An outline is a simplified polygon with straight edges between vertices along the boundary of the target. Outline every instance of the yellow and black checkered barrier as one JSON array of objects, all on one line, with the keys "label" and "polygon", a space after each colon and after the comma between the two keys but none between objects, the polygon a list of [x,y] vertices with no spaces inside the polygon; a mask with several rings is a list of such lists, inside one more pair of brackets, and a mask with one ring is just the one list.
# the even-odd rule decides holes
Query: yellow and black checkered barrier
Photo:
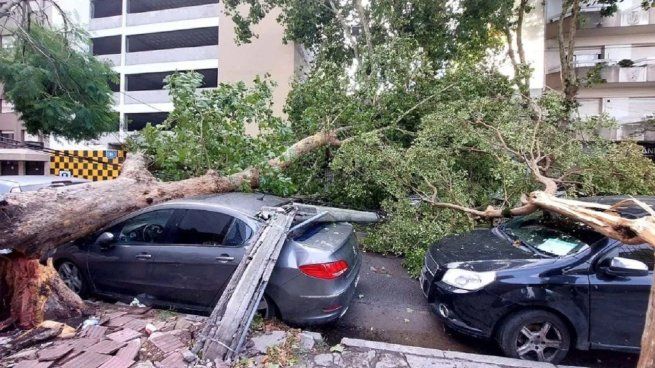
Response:
[{"label": "yellow and black checkered barrier", "polygon": [[77,178],[82,178],[95,181],[108,180],[117,178],[120,173],[121,167],[126,155],[125,151],[119,150],[64,150],[52,154],[50,160],[50,174],[59,176],[63,172]]}]

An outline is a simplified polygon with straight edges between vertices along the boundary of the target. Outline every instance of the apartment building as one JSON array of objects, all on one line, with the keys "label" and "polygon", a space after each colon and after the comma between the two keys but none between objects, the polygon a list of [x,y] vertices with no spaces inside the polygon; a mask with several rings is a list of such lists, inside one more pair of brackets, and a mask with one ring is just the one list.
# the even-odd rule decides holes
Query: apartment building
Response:
[{"label": "apartment building", "polygon": [[[300,73],[307,62],[308,56],[302,48],[290,43],[283,43],[284,28],[277,23],[275,13],[269,15],[254,30],[260,36],[250,44],[236,45],[234,38],[234,25],[218,0],[59,0],[60,5],[73,16],[74,21],[88,29],[91,39],[91,52],[98,58],[110,63],[117,75],[119,82],[111,86],[114,93],[114,108],[119,114],[118,131],[91,142],[76,143],[54,137],[47,139],[45,144],[51,148],[65,150],[99,150],[118,147],[130,133],[142,129],[147,123],[158,124],[164,121],[173,107],[168,91],[164,89],[164,78],[176,71],[197,71],[203,76],[202,88],[213,88],[222,82],[251,81],[258,75],[268,74],[277,85],[273,93],[274,111],[279,115],[283,114],[282,110],[293,79]],[[9,113],[7,119],[12,121],[12,131],[19,132],[22,126],[14,114]],[[14,134],[15,139],[21,139],[20,134]],[[0,127],[2,127],[2,114],[0,114]],[[4,160],[0,150],[0,161]],[[256,130],[251,126],[250,133]]]},{"label": "apartment building", "polygon": [[[645,10],[641,7],[641,0],[626,0],[618,4],[619,11],[611,17],[601,17],[601,6],[597,4],[585,5],[582,10],[581,21],[577,31],[575,54],[575,66],[579,75],[585,76],[596,64],[602,64],[601,75],[604,82],[590,87],[582,87],[578,94],[580,116],[591,116],[605,113],[615,118],[619,124],[619,128],[604,133],[610,138],[616,140],[632,139],[643,143],[647,150],[655,140],[655,130],[646,129],[646,122],[655,118],[655,9]],[[561,89],[559,53],[557,38],[558,22],[561,16],[562,0],[549,0],[536,6],[543,6],[544,22],[543,35],[545,46],[543,60],[536,60],[537,64],[543,65],[545,88]],[[565,22],[570,21],[570,15],[566,15]]]},{"label": "apartment building", "polygon": [[108,61],[113,65],[120,82],[113,86],[115,107],[120,114],[120,129],[118,137],[109,137],[120,142],[129,132],[141,130],[148,122],[155,124],[162,123],[173,108],[168,92],[164,87],[164,78],[176,71],[196,71],[203,76],[202,88],[214,88],[219,82],[252,81],[255,76],[269,74],[278,85],[274,93],[275,111],[280,114],[290,87],[290,83],[308,59],[300,47],[282,42],[284,29],[275,20],[276,14],[269,15],[257,28],[258,37],[250,45],[235,45],[232,20],[225,13],[217,0],[93,0],[91,4],[91,16],[88,27],[92,37],[92,53],[99,58]]}]

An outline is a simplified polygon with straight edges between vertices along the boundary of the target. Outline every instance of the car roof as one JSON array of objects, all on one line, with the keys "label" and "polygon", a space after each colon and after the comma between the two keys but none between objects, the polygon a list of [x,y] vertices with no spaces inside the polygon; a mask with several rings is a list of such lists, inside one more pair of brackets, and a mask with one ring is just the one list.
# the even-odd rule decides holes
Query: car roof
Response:
[{"label": "car roof", "polygon": [[[584,197],[576,199],[585,202],[593,202],[605,205],[612,205],[626,199],[636,199],[655,209],[655,196],[638,196],[616,195],[611,196],[600,196]],[[619,214],[629,217],[643,217],[648,213],[643,209],[635,205],[629,205],[629,207],[622,208],[619,212]]]},{"label": "car roof", "polygon": [[0,182],[4,182],[9,184],[13,184],[17,186],[22,186],[44,184],[48,184],[54,182],[67,182],[78,183],[89,182],[85,179],[70,177],[71,178],[57,176],[47,175],[8,175],[6,176],[0,176]]},{"label": "car roof", "polygon": [[168,205],[201,204],[213,204],[238,211],[252,217],[256,216],[260,212],[262,207],[268,206],[272,207],[279,206],[290,201],[284,198],[268,194],[260,193],[246,193],[235,192],[229,193],[209,195],[192,197],[183,199],[174,200],[164,203]]}]

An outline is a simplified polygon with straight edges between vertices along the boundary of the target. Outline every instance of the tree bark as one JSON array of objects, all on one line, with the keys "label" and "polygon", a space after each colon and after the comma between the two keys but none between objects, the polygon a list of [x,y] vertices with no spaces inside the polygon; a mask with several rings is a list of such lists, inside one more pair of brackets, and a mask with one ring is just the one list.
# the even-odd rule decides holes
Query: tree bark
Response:
[{"label": "tree bark", "polygon": [[[131,154],[124,164],[120,177],[113,181],[97,182],[74,186],[8,195],[0,204],[0,249],[6,248],[14,250],[9,257],[0,258],[0,281],[4,283],[0,296],[3,308],[11,313],[4,318],[13,318],[21,328],[34,327],[50,314],[54,317],[64,318],[79,313],[83,306],[82,301],[66,288],[52,267],[41,266],[36,259],[47,250],[88,235],[112,221],[141,208],[173,199],[239,190],[245,185],[255,189],[259,184],[259,171],[255,166],[232,175],[222,176],[215,172],[209,172],[202,176],[174,182],[160,182],[148,172],[145,158],[139,154]],[[269,160],[266,164],[277,169],[284,169],[294,160],[320,147],[339,143],[335,131],[318,133],[299,141],[288,148],[282,156]]]},{"label": "tree bark", "polygon": [[69,289],[58,276],[53,267],[40,265],[39,261],[22,256],[14,256],[10,258],[0,259],[0,274],[2,278],[0,282],[3,287],[0,293],[1,310],[6,315],[0,315],[0,320],[8,321],[0,325],[7,325],[14,324],[20,328],[28,329],[36,326],[47,319],[58,320],[80,315],[84,312],[85,306],[79,296]]},{"label": "tree bark", "polygon": [[[124,164],[121,175],[115,180],[30,192],[10,194],[0,203],[0,248],[9,248],[29,258],[37,258],[45,251],[90,234],[107,223],[141,208],[173,199],[239,190],[244,184],[256,189],[259,184],[259,171],[255,166],[229,176],[222,176],[212,171],[202,176],[174,182],[160,182],[147,171],[145,158],[138,154],[131,154]],[[339,143],[335,132],[323,132],[303,139],[289,147],[282,156],[269,160],[267,164],[276,169],[284,169],[295,159],[323,146]]]},{"label": "tree bark", "polygon": [[[560,75],[567,113],[570,115],[576,107],[576,98],[579,88],[579,81],[575,66],[575,43],[580,11],[581,9],[580,0],[563,0],[562,9],[558,23],[558,42],[560,61]],[[571,13],[570,20],[567,16],[570,9]]]}]

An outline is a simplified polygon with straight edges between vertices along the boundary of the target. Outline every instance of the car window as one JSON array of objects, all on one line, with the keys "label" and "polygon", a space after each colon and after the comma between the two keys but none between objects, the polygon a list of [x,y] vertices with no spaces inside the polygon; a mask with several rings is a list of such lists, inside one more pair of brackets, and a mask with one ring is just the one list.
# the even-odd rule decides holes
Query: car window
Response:
[{"label": "car window", "polygon": [[577,253],[604,238],[603,236],[584,225],[556,215],[546,214],[539,211],[530,215],[511,220],[501,227],[503,231],[512,237],[519,240],[528,246],[542,253],[553,256],[564,256]]},{"label": "car window", "polygon": [[[218,246],[223,245],[232,224],[234,217],[222,213],[200,210],[187,210],[173,231],[171,237],[173,243],[178,244],[188,244],[210,246]],[[232,237],[236,238],[237,234]]]},{"label": "car window", "polygon": [[647,265],[649,270],[653,271],[655,263],[655,255],[653,247],[647,244],[635,245],[625,245],[623,244],[614,248],[609,252],[603,256],[601,261],[599,262],[599,266],[604,267],[609,266],[612,258],[619,257],[636,260],[641,262]]},{"label": "car window", "polygon": [[132,243],[166,243],[166,226],[174,213],[174,209],[164,209],[147,212],[136,216],[112,227],[108,231],[114,234],[115,238],[119,244]]},{"label": "car window", "polygon": [[235,218],[234,222],[228,232],[224,241],[224,245],[229,246],[237,246],[245,244],[251,237],[254,231],[244,222],[240,220]]}]

